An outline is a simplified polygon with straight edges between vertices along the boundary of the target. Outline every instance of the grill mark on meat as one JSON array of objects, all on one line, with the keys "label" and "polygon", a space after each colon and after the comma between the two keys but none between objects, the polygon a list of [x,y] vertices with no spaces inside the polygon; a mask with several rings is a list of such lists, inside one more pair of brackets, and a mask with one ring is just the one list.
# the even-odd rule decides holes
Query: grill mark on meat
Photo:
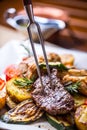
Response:
[{"label": "grill mark on meat", "polygon": [[32,96],[37,105],[37,106],[41,107],[41,108],[49,113],[49,114],[54,115],[61,114],[65,114],[69,112],[73,109],[74,105],[74,101],[71,95],[65,90],[63,85],[61,83],[59,78],[58,77],[58,73],[57,69],[53,69],[51,73],[51,77],[53,89],[52,87],[51,89],[49,77],[46,75],[42,76],[42,79],[44,87],[41,86],[40,80],[39,78],[35,81],[34,86],[35,88],[33,92],[32,91]]}]

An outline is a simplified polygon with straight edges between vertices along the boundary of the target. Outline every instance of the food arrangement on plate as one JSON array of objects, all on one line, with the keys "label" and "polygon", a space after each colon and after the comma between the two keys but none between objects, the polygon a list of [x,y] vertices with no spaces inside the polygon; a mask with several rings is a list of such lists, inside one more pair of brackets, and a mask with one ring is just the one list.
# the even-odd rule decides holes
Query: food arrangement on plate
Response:
[{"label": "food arrangement on plate", "polygon": [[47,74],[46,65],[43,56],[39,55],[38,57],[39,65],[41,72],[43,84],[43,88],[41,85],[40,80],[38,76],[35,62],[33,56],[31,56],[24,58],[23,59],[20,63],[15,65],[11,65],[6,68],[4,74],[5,72],[6,81],[0,78],[0,109],[4,109],[2,108],[9,106],[9,111],[7,108],[7,112],[1,115],[1,119],[3,122],[20,124],[32,123],[37,120],[40,120],[41,117],[45,116],[49,123],[57,129],[60,130],[76,130],[74,129],[83,130],[87,130],[87,71],[82,69],[83,70],[79,69],[74,66],[74,59],[73,55],[69,54],[58,55],[58,54],[53,53],[49,53],[47,56],[50,69],[51,73],[51,83],[53,84],[50,84],[50,80],[48,75]]}]

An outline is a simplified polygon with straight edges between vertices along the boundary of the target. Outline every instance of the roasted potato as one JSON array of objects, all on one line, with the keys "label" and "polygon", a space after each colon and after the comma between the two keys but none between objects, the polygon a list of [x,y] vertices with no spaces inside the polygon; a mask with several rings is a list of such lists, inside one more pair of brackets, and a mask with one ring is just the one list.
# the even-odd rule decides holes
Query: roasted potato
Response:
[{"label": "roasted potato", "polygon": [[70,82],[75,83],[79,81],[80,83],[79,87],[78,88],[79,92],[84,95],[87,96],[87,71],[85,70],[71,69],[69,69],[67,73],[63,78],[63,83],[64,83],[68,82],[66,83]]},{"label": "roasted potato", "polygon": [[76,125],[79,130],[87,130],[87,105],[83,105],[79,107],[78,107],[75,113],[75,121]]},{"label": "roasted potato", "polygon": [[87,70],[81,69],[69,69],[68,71],[69,75],[74,76],[87,76]]},{"label": "roasted potato", "polygon": [[0,97],[0,111],[5,105],[6,95],[2,96],[4,97]]},{"label": "roasted potato", "polygon": [[73,97],[75,104],[75,109],[80,106],[84,104],[85,104],[86,100],[87,102],[87,97],[79,94],[74,94]]},{"label": "roasted potato", "polygon": [[0,78],[0,110],[5,106],[6,98],[6,90],[5,81]]},{"label": "roasted potato", "polygon": [[83,80],[81,83],[81,84],[78,89],[80,93],[81,93],[86,96],[87,96],[87,82],[86,84]]},{"label": "roasted potato", "polygon": [[61,54],[60,56],[61,62],[65,65],[73,66],[74,64],[74,56],[71,54]]},{"label": "roasted potato", "polygon": [[16,102],[20,102],[27,99],[31,99],[31,96],[32,86],[29,86],[29,90],[30,88],[29,92],[28,89],[25,87],[19,85],[15,85],[14,82],[15,80],[19,80],[21,83],[23,80],[23,78],[21,78],[15,77],[17,78],[13,78],[6,83],[6,87],[7,93],[11,98],[12,100]]},{"label": "roasted potato", "polygon": [[48,61],[51,62],[58,62],[59,61],[60,63],[61,59],[60,56],[58,54],[54,53],[49,53],[47,56]]}]

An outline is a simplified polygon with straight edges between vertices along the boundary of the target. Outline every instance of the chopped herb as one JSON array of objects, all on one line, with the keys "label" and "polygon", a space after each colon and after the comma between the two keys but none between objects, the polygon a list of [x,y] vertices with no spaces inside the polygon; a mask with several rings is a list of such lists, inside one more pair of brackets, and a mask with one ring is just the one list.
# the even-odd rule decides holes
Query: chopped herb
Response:
[{"label": "chopped herb", "polygon": [[25,45],[21,44],[21,45],[27,52],[29,57],[30,56],[31,56],[29,48],[28,49]]},{"label": "chopped herb", "polygon": [[80,85],[80,81],[75,82],[77,83],[72,83],[72,84],[65,87],[67,91],[71,93],[71,94],[76,93],[78,93],[78,88]]},{"label": "chopped herb", "polygon": [[26,78],[21,79],[23,80],[19,79],[15,79],[13,83],[16,85],[18,85],[18,87],[23,88],[27,88],[29,92],[31,89],[30,85],[31,86],[34,82],[33,80],[30,80]]}]

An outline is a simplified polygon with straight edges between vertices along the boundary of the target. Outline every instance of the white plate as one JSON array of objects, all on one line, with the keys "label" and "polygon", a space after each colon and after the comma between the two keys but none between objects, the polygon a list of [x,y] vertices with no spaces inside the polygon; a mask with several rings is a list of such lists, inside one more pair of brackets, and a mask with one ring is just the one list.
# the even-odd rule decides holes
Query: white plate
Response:
[{"label": "white plate", "polygon": [[[18,41],[14,40],[9,42],[8,42],[4,47],[0,49],[0,75],[3,74],[4,70],[7,66],[11,64],[20,62],[24,56],[27,56],[27,54],[25,50],[20,44],[24,44],[25,46],[29,47],[30,51],[31,49],[30,43],[29,41],[23,42],[25,41]],[[87,53],[78,51],[65,49],[46,42],[45,44],[46,46],[46,51],[49,52],[54,52],[60,54],[66,53],[69,54],[73,54],[75,57],[75,65],[80,68],[84,68],[87,69]],[[8,124],[4,123],[0,121],[0,128],[2,128],[14,130],[18,129],[18,128],[22,130],[28,130],[26,129],[32,130],[30,129],[35,130],[46,130],[50,129],[51,130],[55,130],[55,128],[54,128],[46,121],[40,120],[40,122],[35,122],[34,124],[28,125],[24,125]],[[42,52],[41,48],[39,44],[35,44],[36,49],[38,54],[41,54]],[[38,128],[38,125],[42,126],[40,127],[42,128]],[[31,50],[30,52],[32,53]]]}]

